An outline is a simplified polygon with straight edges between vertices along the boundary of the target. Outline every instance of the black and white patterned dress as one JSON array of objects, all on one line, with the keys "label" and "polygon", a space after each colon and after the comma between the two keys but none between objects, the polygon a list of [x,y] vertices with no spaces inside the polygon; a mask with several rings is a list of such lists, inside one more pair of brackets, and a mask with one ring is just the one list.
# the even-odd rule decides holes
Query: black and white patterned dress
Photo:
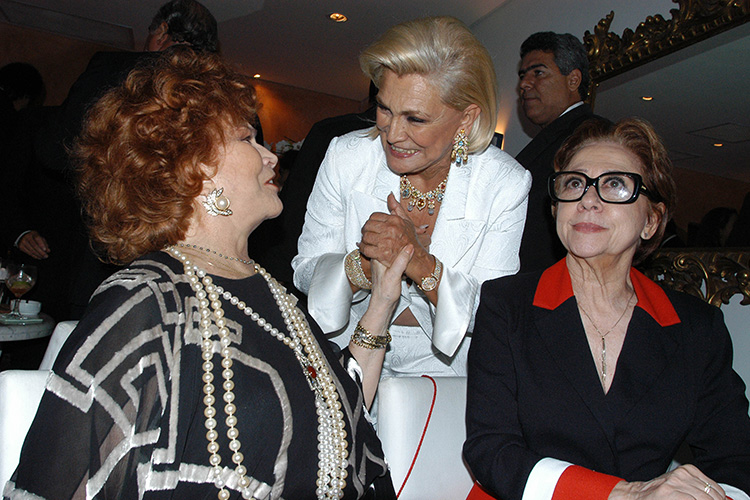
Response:
[{"label": "black and white patterned dress", "polygon": [[[205,424],[198,308],[181,263],[161,251],[147,255],[105,281],[93,297],[88,310],[59,355],[38,412],[25,443],[19,467],[5,489],[4,497],[59,500],[84,498],[129,499],[217,499],[217,490],[210,478]],[[223,306],[232,336],[234,382],[242,453],[256,499],[314,499],[318,465],[317,418],[313,394],[293,352],[226,301]],[[364,411],[361,391],[343,365],[352,363],[347,351],[335,354],[315,323],[310,325],[332,368],[343,406],[350,454],[345,498],[360,498],[374,493],[367,487],[377,479],[381,486],[388,477],[381,445]],[[284,321],[264,278],[258,274],[238,281],[214,277],[214,282],[248,303],[260,315],[284,332]],[[233,475],[222,405],[218,405],[220,455],[230,487]],[[220,353],[214,352],[215,380],[221,381]],[[231,488],[232,498],[242,498],[238,490]],[[219,397],[223,393],[220,382],[216,382]]]}]

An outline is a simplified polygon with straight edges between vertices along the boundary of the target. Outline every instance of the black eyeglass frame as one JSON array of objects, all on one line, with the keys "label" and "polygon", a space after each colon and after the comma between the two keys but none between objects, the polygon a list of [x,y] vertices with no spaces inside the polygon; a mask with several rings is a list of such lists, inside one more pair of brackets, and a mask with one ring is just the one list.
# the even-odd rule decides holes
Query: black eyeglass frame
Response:
[{"label": "black eyeglass frame", "polygon": [[[571,171],[561,171],[551,174],[548,178],[548,193],[553,201],[563,203],[580,201],[587,193],[589,187],[594,186],[598,197],[603,203],[618,204],[631,204],[635,202],[641,193],[645,195],[651,200],[655,202],[661,201],[658,197],[643,185],[643,179],[641,175],[633,172],[627,172],[617,171],[604,173],[593,179],[581,172]],[[613,201],[605,200],[601,195],[599,189],[599,180],[603,177],[612,175],[622,175],[630,177],[635,181],[635,184],[632,196],[628,199],[623,201]],[[566,174],[574,174],[582,176],[586,179],[586,184],[580,197],[572,200],[563,200],[555,195],[554,190],[555,180],[559,177]]]}]

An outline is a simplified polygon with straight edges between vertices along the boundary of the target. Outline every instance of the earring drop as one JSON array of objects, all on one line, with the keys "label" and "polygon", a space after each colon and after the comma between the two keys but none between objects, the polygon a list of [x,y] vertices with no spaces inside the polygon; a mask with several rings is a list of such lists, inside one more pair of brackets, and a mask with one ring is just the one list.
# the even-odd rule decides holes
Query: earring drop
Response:
[{"label": "earring drop", "polygon": [[462,164],[466,164],[468,160],[468,155],[469,141],[464,129],[461,129],[453,140],[453,146],[451,154],[451,161],[454,161],[459,168]]},{"label": "earring drop", "polygon": [[212,216],[222,215],[225,216],[230,216],[233,212],[229,209],[230,201],[226,196],[223,196],[223,188],[216,189],[213,189],[206,197],[206,201],[202,202],[208,214]]}]

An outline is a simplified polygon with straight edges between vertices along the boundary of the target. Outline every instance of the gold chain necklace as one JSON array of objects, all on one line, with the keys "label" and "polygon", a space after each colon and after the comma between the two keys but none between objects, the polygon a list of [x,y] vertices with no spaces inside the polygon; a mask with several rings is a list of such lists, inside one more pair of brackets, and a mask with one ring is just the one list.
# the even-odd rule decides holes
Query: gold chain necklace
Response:
[{"label": "gold chain necklace", "polygon": [[420,212],[427,206],[429,215],[433,215],[435,210],[435,202],[442,203],[443,200],[449,174],[439,183],[437,187],[425,193],[423,193],[412,185],[406,175],[402,175],[400,181],[400,191],[402,199],[414,198],[407,204],[407,209],[410,213],[416,207]]},{"label": "gold chain necklace", "polygon": [[346,484],[348,453],[344,418],[337,389],[325,357],[318,345],[303,313],[296,305],[296,299],[268,273],[254,262],[231,258],[252,266],[266,281],[277,303],[289,334],[285,335],[237,297],[213,283],[209,275],[190,261],[188,257],[172,245],[165,249],[182,263],[197,300],[200,317],[201,344],[203,365],[204,398],[209,460],[219,500],[229,500],[230,495],[220,462],[216,416],[217,416],[213,369],[214,344],[212,326],[218,331],[222,370],[227,433],[238,485],[244,498],[251,499],[253,494],[242,454],[237,422],[231,352],[231,339],[221,301],[222,298],[230,302],[267,332],[292,350],[301,365],[306,379],[315,396],[316,412],[318,416],[318,458],[319,466],[316,495],[319,500],[332,500],[341,498]]},{"label": "gold chain necklace", "polygon": [[606,357],[606,343],[605,338],[609,333],[615,329],[615,328],[623,318],[630,307],[630,303],[635,295],[635,291],[634,289],[627,302],[626,306],[623,312],[614,324],[604,333],[602,333],[593,320],[580,303],[577,303],[580,309],[588,319],[599,335],[602,343],[601,358],[602,367],[600,376],[602,383],[602,385],[606,387],[607,370]]}]

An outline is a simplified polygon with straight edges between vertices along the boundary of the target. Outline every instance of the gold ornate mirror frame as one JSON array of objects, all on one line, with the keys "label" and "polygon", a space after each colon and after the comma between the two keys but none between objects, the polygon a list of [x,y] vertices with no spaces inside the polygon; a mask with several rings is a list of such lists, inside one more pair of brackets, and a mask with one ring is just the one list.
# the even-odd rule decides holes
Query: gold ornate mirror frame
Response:
[{"label": "gold ornate mirror frame", "polygon": [[[590,99],[593,103],[596,87],[602,82],[610,78],[722,32],[750,21],[750,0],[673,0],[679,8],[670,10],[672,17],[669,21],[660,15],[650,16],[634,30],[626,29],[621,37],[608,31],[614,16],[613,10],[595,26],[593,35],[587,30],[583,36],[589,59],[592,88]],[[729,302],[734,295],[741,294],[741,305],[750,305],[750,249],[676,249],[672,250],[659,250],[640,267],[651,279],[668,287],[695,295],[718,307]]]},{"label": "gold ornate mirror frame", "polygon": [[678,50],[744,23],[750,21],[750,0],[672,0],[678,4],[678,8],[669,10],[673,18],[666,20],[660,15],[650,16],[640,23],[635,30],[626,29],[621,37],[608,31],[615,14],[613,10],[595,26],[593,34],[586,30],[584,40],[589,60],[591,80],[594,88],[603,81],[648,62]]},{"label": "gold ornate mirror frame", "polygon": [[750,251],[739,249],[728,249],[724,250],[704,249],[667,250],[663,249],[651,256],[641,270],[651,279],[670,288],[697,296],[717,307],[728,303],[735,294],[741,294],[741,305],[750,305]]}]

